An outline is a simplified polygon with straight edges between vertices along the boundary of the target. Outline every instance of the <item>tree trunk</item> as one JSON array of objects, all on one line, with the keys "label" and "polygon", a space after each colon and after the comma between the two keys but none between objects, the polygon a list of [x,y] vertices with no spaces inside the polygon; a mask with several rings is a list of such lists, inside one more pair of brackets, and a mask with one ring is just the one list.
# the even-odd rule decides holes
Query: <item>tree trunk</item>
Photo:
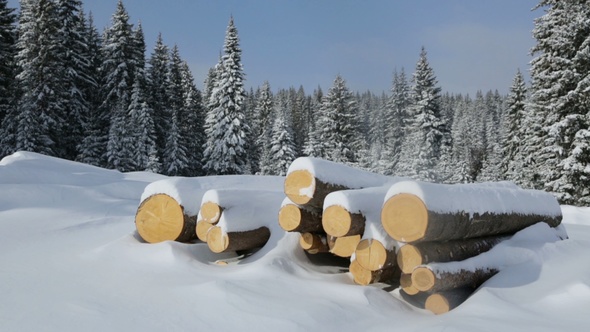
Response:
[{"label": "tree trunk", "polygon": [[204,242],[207,242],[207,235],[210,229],[214,227],[214,224],[201,220],[199,220],[196,225],[196,234],[198,239]]},{"label": "tree trunk", "polygon": [[441,314],[446,313],[455,308],[467,300],[474,292],[473,288],[464,287],[431,294],[426,299],[424,308],[436,314]]},{"label": "tree trunk", "polygon": [[398,291],[399,292],[401,296],[405,301],[413,306],[421,309],[425,309],[425,303],[427,299],[430,295],[429,293],[419,292],[417,291],[412,293],[408,292],[403,288]]},{"label": "tree trunk", "polygon": [[223,208],[217,204],[218,203],[208,201],[202,204],[200,210],[200,214],[201,220],[211,224],[216,224],[219,220],[220,219]]},{"label": "tree trunk", "polygon": [[310,206],[317,209],[323,209],[323,202],[325,198],[329,193],[340,190],[349,189],[345,186],[340,184],[333,184],[325,183],[315,177],[312,173],[307,170],[296,170],[288,174],[285,180],[285,193],[290,200],[295,203],[301,205]]},{"label": "tree trunk", "polygon": [[357,246],[361,239],[361,235],[351,235],[353,236],[339,237],[328,236],[327,239],[328,244],[331,253],[337,256],[342,257],[351,257],[355,251]]},{"label": "tree trunk", "polygon": [[413,286],[411,278],[413,276],[410,274],[406,274],[402,273],[400,277],[400,286],[403,291],[409,295],[415,295],[419,293],[420,292],[418,289]]},{"label": "tree trunk", "polygon": [[322,223],[324,231],[328,234],[335,237],[339,237],[355,235],[362,235],[365,228],[365,218],[362,214],[349,212],[344,207],[337,205],[331,205],[324,210],[322,216]]},{"label": "tree trunk", "polygon": [[270,237],[270,230],[266,227],[262,227],[252,230],[240,232],[227,232],[227,233],[217,226],[213,226],[209,231],[207,235],[207,244],[212,252],[217,253],[232,251],[248,250],[263,247]]},{"label": "tree trunk", "polygon": [[321,210],[316,210],[292,204],[288,204],[281,207],[278,218],[279,220],[279,224],[285,231],[305,233],[309,232],[314,233],[319,232],[323,232],[322,225]]},{"label": "tree trunk", "polygon": [[[538,222],[543,221],[553,227],[559,226],[562,216],[548,215],[509,213],[495,213],[490,206],[490,212],[477,213],[457,212],[439,212],[430,210],[420,198],[412,194],[401,193],[393,196],[386,201],[382,209],[381,218],[382,224],[387,233],[396,240],[403,242],[432,241],[442,241],[505,234],[512,234]],[[519,195],[514,195],[517,199]]]},{"label": "tree trunk", "polygon": [[145,199],[138,208],[135,218],[135,224],[138,232],[142,239],[149,243],[156,243],[171,240],[171,241],[188,242],[195,239],[196,235],[195,231],[196,221],[196,216],[189,216],[184,213],[184,208],[173,198],[165,194],[155,194]]},{"label": "tree trunk", "polygon": [[329,252],[329,248],[327,242],[326,237],[318,234],[310,233],[302,233],[299,242],[301,247],[309,253],[314,254],[320,253]]},{"label": "tree trunk", "polygon": [[362,239],[357,246],[355,252],[355,259],[362,267],[371,271],[375,271],[396,266],[396,256],[395,249],[387,249],[379,240],[373,239]]},{"label": "tree trunk", "polygon": [[492,236],[487,237],[441,242],[424,242],[413,244],[407,244],[401,247],[397,256],[397,262],[403,273],[412,273],[415,267],[433,262],[439,262],[460,261],[480,254],[489,250],[497,244],[509,237],[503,236]]},{"label": "tree trunk", "polygon": [[368,285],[374,283],[380,282],[394,284],[399,284],[400,272],[396,267],[387,268],[382,270],[372,271],[365,269],[355,260],[353,260],[350,265],[349,270],[353,277],[355,283],[362,285]]},{"label": "tree trunk", "polygon": [[412,273],[412,285],[420,291],[433,293],[436,292],[445,291],[457,288],[470,287],[474,289],[478,287],[498,272],[498,270],[490,268],[479,268],[474,271],[460,270],[451,272],[441,270],[437,271],[433,271],[432,267],[428,266],[421,266],[414,269]]}]

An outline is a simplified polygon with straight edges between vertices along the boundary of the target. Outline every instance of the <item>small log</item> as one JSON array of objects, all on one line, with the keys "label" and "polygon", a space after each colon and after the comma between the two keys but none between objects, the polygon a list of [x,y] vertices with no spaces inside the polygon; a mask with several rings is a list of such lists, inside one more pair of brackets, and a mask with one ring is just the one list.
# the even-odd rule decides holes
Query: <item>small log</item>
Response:
[{"label": "small log", "polygon": [[290,200],[296,204],[310,206],[319,209],[323,209],[323,202],[325,198],[329,193],[340,190],[348,189],[346,186],[337,184],[331,184],[323,182],[315,177],[309,170],[297,170],[292,172],[291,172],[286,176],[284,192]]},{"label": "small log", "polygon": [[399,290],[400,295],[405,301],[413,306],[418,308],[421,309],[425,309],[425,303],[427,299],[431,294],[417,291],[413,293],[410,293],[405,290],[403,288]]},{"label": "small log", "polygon": [[219,220],[220,219],[223,208],[216,203],[215,202],[207,201],[208,202],[204,202],[201,206],[200,211],[201,220],[211,224],[216,224]]},{"label": "small log", "polygon": [[463,270],[463,269],[451,272],[447,271],[439,271],[435,272],[430,266],[421,266],[414,269],[411,276],[412,284],[419,291],[431,293],[445,291],[457,288],[470,287],[474,289],[478,287],[498,272],[498,270],[490,268],[479,268],[474,271]]},{"label": "small log", "polygon": [[368,285],[374,283],[380,282],[387,283],[398,283],[400,276],[399,270],[395,267],[375,271],[371,271],[364,268],[354,259],[349,266],[349,270],[353,277],[354,282],[360,285]]},{"label": "small log", "polygon": [[195,231],[196,221],[196,216],[189,216],[184,213],[184,208],[173,198],[165,194],[155,194],[142,201],[136,213],[135,220],[136,229],[143,240],[149,243],[156,243],[166,241],[188,242],[195,239],[196,235]]},{"label": "small log", "polygon": [[476,256],[493,248],[495,245],[508,238],[505,236],[486,237],[442,242],[424,242],[413,244],[406,244],[401,247],[397,255],[397,263],[403,273],[412,273],[415,267],[433,262],[441,262],[459,261]]},{"label": "small log", "polygon": [[210,223],[203,220],[199,220],[196,225],[196,234],[198,239],[204,242],[207,242],[207,235],[210,229],[214,227],[214,225]]},{"label": "small log", "polygon": [[338,237],[328,236],[327,239],[328,244],[331,253],[337,256],[342,257],[351,257],[355,251],[357,246],[361,239],[361,235],[351,235],[353,236]]},{"label": "small log", "polygon": [[474,293],[474,289],[470,288],[460,288],[447,291],[431,294],[427,297],[423,307],[437,315],[449,312],[451,310],[457,307],[464,302]]},{"label": "small log", "polygon": [[329,252],[329,248],[325,236],[321,235],[312,233],[302,233],[299,242],[301,247],[309,253],[314,254],[320,253]]},{"label": "small log", "polygon": [[[489,188],[487,194],[494,192],[502,196],[502,189],[506,194],[506,198],[499,198],[489,203],[489,211],[480,213],[467,213],[468,207],[459,212],[440,212],[429,208],[423,200],[414,194],[404,193],[395,194],[384,203],[381,213],[381,221],[384,229],[395,240],[403,242],[432,241],[442,241],[514,233],[543,220],[553,228],[561,223],[561,215],[559,211],[552,215],[545,215],[532,212],[528,213],[514,212],[495,212],[494,208],[503,204],[505,200],[517,200],[521,197],[526,197],[529,201],[536,197],[524,190]],[[456,208],[461,205],[460,199],[454,204]],[[545,204],[546,200],[540,200],[538,204]],[[487,188],[478,188],[483,191]]]},{"label": "small log", "polygon": [[287,204],[282,206],[279,212],[279,224],[286,232],[298,232],[302,233],[311,232],[323,232],[322,223],[321,210],[314,210],[311,208],[307,208],[293,204]]},{"label": "small log", "polygon": [[340,237],[354,235],[362,235],[365,228],[365,217],[359,213],[351,213],[343,207],[338,205],[332,205],[324,209],[322,216],[322,223],[324,231],[328,234],[336,237]]},{"label": "small log", "polygon": [[252,230],[240,232],[225,232],[221,227],[213,226],[209,231],[207,235],[207,242],[208,246],[212,252],[217,253],[232,251],[248,250],[263,247],[270,237],[270,230],[266,227],[262,227]]},{"label": "small log", "polygon": [[374,239],[363,239],[358,244],[355,251],[355,258],[362,267],[371,271],[375,271],[396,266],[396,254],[394,249],[388,249],[383,245],[381,241]]},{"label": "small log", "polygon": [[410,295],[415,295],[421,292],[418,289],[413,286],[411,278],[412,276],[413,275],[409,274],[402,273],[400,277],[400,286],[404,292]]}]

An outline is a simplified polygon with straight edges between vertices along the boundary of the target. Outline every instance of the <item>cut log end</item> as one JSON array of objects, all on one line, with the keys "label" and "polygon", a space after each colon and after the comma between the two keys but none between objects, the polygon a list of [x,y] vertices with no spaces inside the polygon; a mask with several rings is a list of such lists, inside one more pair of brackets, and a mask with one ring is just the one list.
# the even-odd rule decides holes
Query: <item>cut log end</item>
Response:
[{"label": "cut log end", "polygon": [[331,253],[337,256],[342,257],[351,257],[355,251],[357,246],[361,239],[361,235],[351,235],[353,236],[337,237],[328,236],[328,243]]},{"label": "cut log end", "polygon": [[199,240],[204,241],[202,242],[207,242],[207,235],[210,229],[214,227],[214,225],[208,222],[201,220],[197,222],[196,227],[196,234]]},{"label": "cut log end", "polygon": [[411,242],[419,240],[425,236],[428,225],[428,211],[426,206],[420,198],[412,194],[397,194],[386,201],[383,206],[381,216],[382,225],[387,233],[393,238],[398,241],[405,242]]},{"label": "cut log end", "polygon": [[422,259],[422,255],[419,249],[415,246],[410,244],[405,244],[407,245],[402,246],[399,251],[397,255],[397,262],[399,266],[403,273],[409,274],[413,272],[414,268],[418,266],[423,264]]},{"label": "cut log end", "polygon": [[202,204],[200,210],[201,217],[203,221],[213,224],[217,223],[221,217],[222,209],[217,203],[211,202],[209,201]]},{"label": "cut log end", "polygon": [[339,237],[362,234],[364,230],[364,225],[365,221],[363,215],[351,213],[343,207],[338,205],[332,205],[323,210],[322,221],[323,228],[327,234],[337,237]]},{"label": "cut log end", "polygon": [[288,198],[293,202],[300,205],[304,205],[308,203],[313,197],[315,189],[315,178],[309,171],[305,170],[297,170],[288,174],[285,180],[285,184],[284,191]]},{"label": "cut log end", "polygon": [[419,293],[420,292],[417,288],[413,286],[411,278],[412,278],[412,274],[406,274],[402,273],[400,277],[400,287],[401,287],[403,291],[409,295],[415,295]]},{"label": "cut log end", "polygon": [[289,232],[294,231],[300,226],[301,222],[301,213],[300,209],[296,206],[291,204],[289,204],[282,207],[279,212],[279,224],[284,230]]},{"label": "cut log end", "polygon": [[220,227],[216,226],[212,226],[209,230],[207,234],[207,241],[208,246],[212,252],[216,253],[220,253],[226,251],[229,245],[229,240],[228,236]]},{"label": "cut log end", "polygon": [[327,244],[321,235],[310,233],[302,233],[299,242],[301,247],[309,253],[311,254],[315,254],[323,252],[328,252],[329,248],[328,248]]},{"label": "cut log end", "polygon": [[417,290],[425,292],[431,290],[434,286],[436,281],[436,277],[433,271],[426,267],[418,267],[414,269],[411,275],[412,284]]},{"label": "cut log end", "polygon": [[171,197],[165,194],[156,194],[145,199],[140,205],[137,211],[135,219],[136,228],[140,236],[148,243],[156,243],[169,240],[173,241],[178,239],[182,234],[185,222],[185,218],[182,206],[175,200]]},{"label": "cut log end", "polygon": [[381,270],[373,271],[368,270],[364,268],[354,259],[349,266],[349,271],[353,277],[354,283],[365,286],[373,283],[382,282],[391,282],[397,279],[396,283],[399,282],[399,270],[394,267]]},{"label": "cut log end", "polygon": [[374,271],[395,266],[395,253],[391,250],[387,250],[383,244],[379,240],[371,239],[364,239],[359,242],[355,251],[355,258],[362,267],[371,271]]},{"label": "cut log end", "polygon": [[425,305],[425,309],[430,311],[437,315],[449,312],[452,309],[446,297],[440,294],[436,293],[437,294],[431,294],[426,300]]}]

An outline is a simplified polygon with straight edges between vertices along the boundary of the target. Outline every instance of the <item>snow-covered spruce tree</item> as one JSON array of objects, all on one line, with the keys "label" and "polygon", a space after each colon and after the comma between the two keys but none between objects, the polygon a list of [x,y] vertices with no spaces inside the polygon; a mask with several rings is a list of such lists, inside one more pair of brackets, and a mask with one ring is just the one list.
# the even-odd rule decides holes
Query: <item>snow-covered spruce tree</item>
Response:
[{"label": "snow-covered spruce tree", "polygon": [[295,144],[295,149],[297,156],[303,149],[303,148],[307,134],[308,123],[307,120],[307,113],[309,112],[307,109],[307,100],[303,86],[300,86],[295,92],[294,88],[291,95],[292,101],[291,119],[293,136],[293,140]]},{"label": "snow-covered spruce tree", "polygon": [[394,74],[393,83],[391,91],[392,93],[387,105],[386,111],[384,115],[384,119],[380,121],[388,126],[385,131],[384,140],[384,151],[383,156],[384,170],[384,174],[393,175],[398,167],[398,163],[400,159],[402,147],[404,140],[407,135],[408,110],[411,100],[410,88],[403,67],[400,73],[396,71]]},{"label": "snow-covered spruce tree", "polygon": [[246,150],[246,144],[249,127],[245,120],[245,111],[243,107],[245,93],[243,86],[244,75],[241,60],[241,51],[239,44],[238,32],[231,16],[226,33],[222,61],[216,68],[217,72],[214,85],[208,105],[208,112],[205,124],[205,131],[207,135],[204,153],[204,168],[208,174],[242,174],[247,171],[248,157]]},{"label": "snow-covered spruce tree", "polygon": [[533,35],[537,41],[532,53],[537,56],[531,62],[532,93],[531,98],[531,111],[535,113],[527,118],[542,121],[543,131],[536,135],[527,147],[533,154],[535,169],[533,180],[537,186],[556,193],[561,202],[567,204],[580,204],[584,201],[588,201],[588,160],[590,156],[584,142],[590,122],[588,118],[590,82],[590,5],[589,1],[567,1],[546,0],[539,2],[539,7],[547,8],[545,15],[536,20]]},{"label": "snow-covered spruce tree", "polygon": [[501,144],[500,127],[500,120],[504,101],[497,90],[496,92],[488,91],[485,97],[485,103],[484,132],[486,144],[485,149],[485,158],[482,167],[482,172],[477,180],[482,181],[498,181],[501,177],[500,165],[502,158]]},{"label": "snow-covered spruce tree", "polygon": [[503,154],[500,169],[504,179],[512,181],[519,185],[523,184],[522,171],[524,164],[524,156],[525,152],[522,149],[524,134],[523,121],[525,113],[525,105],[527,101],[527,91],[525,82],[522,73],[518,70],[512,82],[501,122],[502,148]]},{"label": "snow-covered spruce tree", "polygon": [[270,154],[270,144],[272,135],[274,114],[274,98],[268,81],[265,81],[260,90],[257,104],[254,110],[254,115],[252,129],[252,136],[255,140],[255,148],[251,157],[256,164],[251,171],[258,173],[265,174],[264,170],[268,169],[271,165]]},{"label": "snow-covered spruce tree", "polygon": [[322,153],[320,157],[333,161],[352,164],[356,161],[356,147],[358,147],[358,136],[356,125],[358,120],[357,115],[357,105],[353,95],[347,87],[344,79],[338,74],[333,85],[323,99],[320,110],[317,129],[319,134],[319,140],[322,147]]},{"label": "snow-covered spruce tree", "polygon": [[296,159],[294,139],[293,141],[291,126],[289,124],[289,117],[286,113],[287,109],[283,109],[278,112],[272,128],[269,155],[270,163],[262,170],[263,174],[281,175],[285,175],[290,164]]},{"label": "snow-covered spruce tree", "polygon": [[321,106],[323,98],[323,93],[322,88],[318,86],[314,91],[310,99],[309,111],[307,115],[307,123],[308,121],[307,133],[303,149],[303,155],[313,157],[320,157],[324,154],[322,145],[319,139],[319,129],[317,125],[317,121],[320,115],[321,110]]},{"label": "snow-covered spruce tree", "polygon": [[187,170],[186,176],[199,176],[204,175],[202,162],[203,152],[203,145],[205,141],[204,126],[205,111],[204,110],[201,92],[195,87],[193,75],[186,61],[183,61],[181,67],[182,87],[184,107],[183,106],[184,117],[183,126],[184,138],[187,142],[187,151],[189,158],[189,164]]},{"label": "snow-covered spruce tree", "polygon": [[14,126],[16,114],[16,108],[14,103],[16,90],[14,77],[16,74],[15,64],[16,40],[16,16],[13,8],[9,8],[6,0],[0,0],[0,158],[13,152],[14,146]]},{"label": "snow-covered spruce tree", "polygon": [[149,61],[149,65],[147,70],[148,76],[148,93],[149,103],[153,109],[156,128],[157,146],[160,157],[163,158],[163,153],[165,149],[167,133],[170,125],[170,114],[167,113],[170,108],[167,108],[168,102],[168,97],[166,88],[166,84],[169,67],[169,48],[164,44],[161,32],[157,38],[156,42]]}]

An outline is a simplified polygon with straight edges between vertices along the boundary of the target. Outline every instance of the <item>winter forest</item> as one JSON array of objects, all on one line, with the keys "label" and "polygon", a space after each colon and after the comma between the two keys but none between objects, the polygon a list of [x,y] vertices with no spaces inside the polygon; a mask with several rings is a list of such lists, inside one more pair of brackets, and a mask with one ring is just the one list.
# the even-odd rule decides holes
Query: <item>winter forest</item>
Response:
[{"label": "winter forest", "polygon": [[122,0],[118,4],[108,27],[100,34],[80,0],[20,0],[20,11],[8,7],[7,0],[0,0],[0,158],[18,151],[31,151],[121,171],[147,171],[175,176],[243,174],[283,175],[292,161],[299,156],[312,156],[348,164],[382,174],[404,176],[432,182],[457,183],[509,180],[525,188],[541,189],[554,193],[562,204],[590,205],[590,0],[540,0],[533,36],[536,40],[529,69],[532,82],[526,83],[520,68],[514,68],[515,75],[507,96],[495,91],[481,91],[474,96],[444,93],[428,60],[427,45],[417,52],[416,68],[395,70],[391,87],[384,87],[385,93],[350,91],[344,78],[336,74],[332,86],[304,92],[304,87],[274,90],[270,81],[247,92],[238,33],[233,16],[229,21],[218,64],[213,64],[200,90],[178,47],[166,45],[160,35],[153,50],[147,50],[141,24],[132,24]]}]

